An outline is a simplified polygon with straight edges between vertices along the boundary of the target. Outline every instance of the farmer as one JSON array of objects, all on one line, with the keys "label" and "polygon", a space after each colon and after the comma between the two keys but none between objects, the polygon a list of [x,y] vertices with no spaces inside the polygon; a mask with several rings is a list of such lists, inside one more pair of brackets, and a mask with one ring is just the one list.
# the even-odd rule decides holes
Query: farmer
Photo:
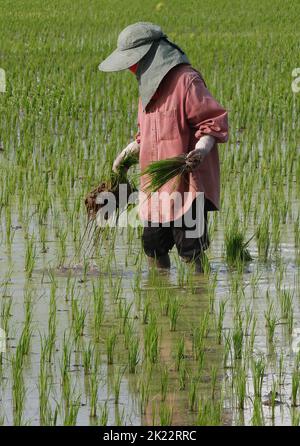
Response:
[{"label": "farmer", "polygon": [[[142,240],[144,250],[151,263],[163,268],[170,268],[169,252],[175,244],[181,258],[187,262],[195,262],[198,271],[202,271],[202,255],[209,245],[207,229],[207,212],[219,210],[220,173],[217,143],[226,142],[228,137],[227,112],[210,94],[200,73],[192,67],[185,53],[176,45],[169,41],[159,26],[146,22],[139,22],[125,28],[118,37],[117,49],[98,66],[101,71],[110,72],[129,69],[136,77],[139,87],[138,124],[139,130],[134,141],[129,144],[117,157],[113,165],[113,170],[118,171],[121,163],[129,155],[138,155],[141,170],[145,169],[151,162],[186,154],[190,171],[177,181],[169,181],[153,196],[140,200],[139,212],[144,225]],[[188,212],[192,212],[193,217],[197,216],[204,222],[202,232],[196,237],[187,236],[187,230],[192,228],[186,226],[183,218]],[[174,191],[181,196],[180,206],[169,197]],[[141,178],[141,192],[146,188],[147,180],[144,174]],[[199,196],[205,199],[196,200]]]}]

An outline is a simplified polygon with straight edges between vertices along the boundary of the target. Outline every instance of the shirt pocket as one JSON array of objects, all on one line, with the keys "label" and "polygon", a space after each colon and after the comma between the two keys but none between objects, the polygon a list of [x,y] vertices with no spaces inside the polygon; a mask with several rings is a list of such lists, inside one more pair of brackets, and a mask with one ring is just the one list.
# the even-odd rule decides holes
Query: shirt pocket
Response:
[{"label": "shirt pocket", "polygon": [[157,124],[158,136],[159,140],[171,140],[178,139],[179,135],[178,121],[177,114],[177,110],[175,109],[165,111],[161,112],[157,112]]}]

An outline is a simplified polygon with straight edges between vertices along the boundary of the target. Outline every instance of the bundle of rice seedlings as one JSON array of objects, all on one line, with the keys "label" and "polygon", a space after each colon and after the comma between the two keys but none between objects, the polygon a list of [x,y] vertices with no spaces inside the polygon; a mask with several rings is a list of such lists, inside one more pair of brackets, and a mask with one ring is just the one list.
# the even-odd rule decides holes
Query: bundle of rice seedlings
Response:
[{"label": "bundle of rice seedlings", "polygon": [[[95,220],[98,211],[107,203],[99,204],[97,198],[101,193],[110,192],[114,194],[116,201],[116,206],[119,210],[119,185],[127,185],[127,199],[132,192],[136,191],[135,185],[131,183],[128,179],[127,174],[128,169],[134,164],[138,163],[138,159],[135,155],[130,154],[122,161],[120,165],[117,173],[112,171],[107,179],[101,182],[97,187],[87,194],[85,201],[85,205],[87,212],[88,216],[88,220]],[[109,218],[107,216],[103,218]]]},{"label": "bundle of rice seedlings", "polygon": [[[150,194],[157,191],[169,181],[177,177],[179,182],[181,177],[181,176],[190,171],[191,167],[186,158],[185,154],[178,156],[157,161],[150,163],[141,173],[142,176],[145,175],[148,177],[146,183],[145,191]],[[176,182],[174,186],[175,188]]]},{"label": "bundle of rice seedlings", "polygon": [[245,235],[243,231],[238,228],[238,223],[236,220],[228,229],[225,234],[225,247],[226,261],[230,266],[234,266],[241,262],[247,262],[252,260],[252,257],[248,249],[248,246],[253,237],[253,236],[247,241],[245,241]]}]

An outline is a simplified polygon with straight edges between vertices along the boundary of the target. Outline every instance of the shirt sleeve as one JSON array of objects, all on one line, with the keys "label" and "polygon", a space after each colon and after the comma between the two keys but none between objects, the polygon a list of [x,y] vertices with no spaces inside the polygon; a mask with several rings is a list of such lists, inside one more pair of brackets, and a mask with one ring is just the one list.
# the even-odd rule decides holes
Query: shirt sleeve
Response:
[{"label": "shirt sleeve", "polygon": [[187,91],[185,105],[186,117],[191,127],[195,129],[195,136],[198,140],[204,135],[210,135],[216,138],[218,142],[223,143],[228,140],[228,113],[212,96],[206,87],[200,77],[196,77],[191,83]]}]

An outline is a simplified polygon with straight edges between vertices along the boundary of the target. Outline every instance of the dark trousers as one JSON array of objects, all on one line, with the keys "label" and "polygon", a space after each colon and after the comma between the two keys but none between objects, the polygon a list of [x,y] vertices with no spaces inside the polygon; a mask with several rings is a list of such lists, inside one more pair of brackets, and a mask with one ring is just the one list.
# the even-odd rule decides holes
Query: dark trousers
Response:
[{"label": "dark trousers", "polygon": [[[148,222],[148,226],[145,226],[142,237],[143,249],[148,257],[160,257],[165,255],[176,245],[179,255],[187,260],[197,260],[209,246],[210,242],[209,241],[207,225],[207,212],[212,209],[211,203],[206,198],[204,206],[204,231],[202,236],[198,238],[190,238],[186,236],[186,232],[195,229],[193,228],[187,228],[184,224],[184,219],[182,219],[182,226],[180,227],[175,226],[174,222],[170,222],[167,226],[160,223],[157,227],[151,227],[151,222]],[[193,218],[195,218],[194,201],[192,211]]]}]

